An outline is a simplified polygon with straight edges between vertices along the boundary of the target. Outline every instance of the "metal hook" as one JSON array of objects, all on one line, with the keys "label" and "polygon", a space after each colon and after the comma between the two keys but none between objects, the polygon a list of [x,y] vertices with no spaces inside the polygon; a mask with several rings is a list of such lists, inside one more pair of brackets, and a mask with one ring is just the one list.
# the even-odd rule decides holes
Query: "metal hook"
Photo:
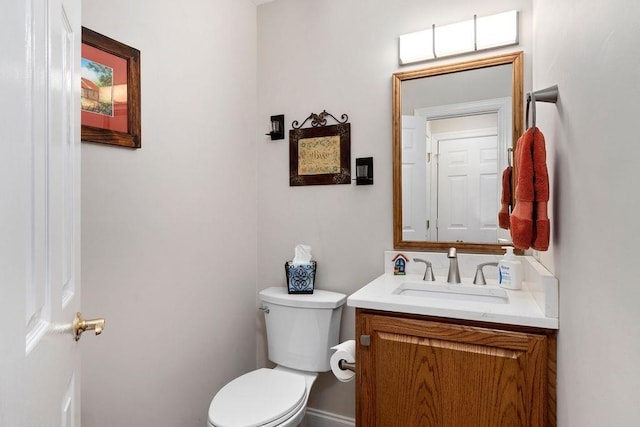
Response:
[{"label": "metal hook", "polygon": [[530,95],[531,96],[532,112],[532,127],[533,131],[531,132],[535,133],[536,125],[536,101],[535,92]]},{"label": "metal hook", "polygon": [[529,122],[529,109],[531,105],[532,126],[531,127],[535,128],[536,124],[536,104],[535,92],[533,92],[527,95],[526,116],[526,129],[530,129]]}]

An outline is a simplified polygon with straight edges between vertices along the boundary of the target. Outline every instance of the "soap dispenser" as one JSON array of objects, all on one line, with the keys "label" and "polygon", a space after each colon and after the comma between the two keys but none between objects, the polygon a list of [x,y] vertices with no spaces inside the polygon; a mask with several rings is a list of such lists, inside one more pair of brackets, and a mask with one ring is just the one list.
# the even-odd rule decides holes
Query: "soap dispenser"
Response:
[{"label": "soap dispenser", "polygon": [[498,264],[499,286],[507,289],[516,290],[521,289],[522,284],[523,270],[522,265],[513,252],[514,248],[509,246],[507,247],[503,247],[506,251],[504,258],[500,260]]}]

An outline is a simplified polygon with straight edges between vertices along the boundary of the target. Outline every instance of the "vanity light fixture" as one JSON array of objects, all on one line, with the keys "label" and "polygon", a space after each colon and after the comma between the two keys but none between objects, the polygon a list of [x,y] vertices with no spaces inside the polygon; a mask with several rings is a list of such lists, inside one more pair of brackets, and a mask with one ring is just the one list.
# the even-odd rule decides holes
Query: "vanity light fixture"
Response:
[{"label": "vanity light fixture", "polygon": [[516,10],[478,18],[475,14],[473,19],[443,26],[432,25],[430,29],[407,34],[400,36],[399,45],[399,56],[400,64],[407,64],[415,62],[426,61],[449,56],[518,44],[518,12]]},{"label": "vanity light fixture", "polygon": [[271,138],[271,140],[279,140],[284,139],[284,115],[276,115],[270,117],[271,123],[271,131],[264,135],[269,135]]}]

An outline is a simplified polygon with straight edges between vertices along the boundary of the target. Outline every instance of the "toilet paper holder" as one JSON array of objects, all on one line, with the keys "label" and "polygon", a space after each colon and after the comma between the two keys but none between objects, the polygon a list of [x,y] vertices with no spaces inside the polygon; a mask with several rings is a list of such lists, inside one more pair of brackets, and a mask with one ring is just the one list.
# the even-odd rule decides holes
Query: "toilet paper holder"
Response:
[{"label": "toilet paper holder", "polygon": [[340,359],[338,363],[338,367],[342,370],[350,370],[348,371],[356,372],[355,369],[355,363],[352,363],[348,362],[344,359]]}]

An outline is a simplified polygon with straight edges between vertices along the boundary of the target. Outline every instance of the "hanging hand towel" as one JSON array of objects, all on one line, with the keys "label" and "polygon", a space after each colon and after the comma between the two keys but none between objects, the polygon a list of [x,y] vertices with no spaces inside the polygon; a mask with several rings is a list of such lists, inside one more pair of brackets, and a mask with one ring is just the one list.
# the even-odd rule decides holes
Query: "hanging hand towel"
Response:
[{"label": "hanging hand towel", "polygon": [[509,219],[511,204],[512,193],[511,189],[512,173],[512,167],[509,166],[503,171],[502,178],[501,208],[498,214],[498,223],[500,228],[505,229],[510,229],[510,219]]},{"label": "hanging hand towel", "polygon": [[518,139],[515,158],[516,172],[515,207],[510,219],[511,233],[514,246],[521,249],[527,249],[531,247],[537,250],[544,251],[548,249],[550,233],[550,226],[547,214],[547,203],[549,199],[549,192],[548,173],[546,165],[546,153],[544,137],[541,131],[536,128],[530,128]]},{"label": "hanging hand towel", "polygon": [[534,222],[532,248],[539,251],[544,251],[548,250],[550,237],[550,222],[547,213],[547,207],[549,199],[549,183],[548,172],[546,162],[546,149],[544,136],[538,128],[534,134],[533,155],[534,179],[534,186],[535,196],[533,218]]}]

